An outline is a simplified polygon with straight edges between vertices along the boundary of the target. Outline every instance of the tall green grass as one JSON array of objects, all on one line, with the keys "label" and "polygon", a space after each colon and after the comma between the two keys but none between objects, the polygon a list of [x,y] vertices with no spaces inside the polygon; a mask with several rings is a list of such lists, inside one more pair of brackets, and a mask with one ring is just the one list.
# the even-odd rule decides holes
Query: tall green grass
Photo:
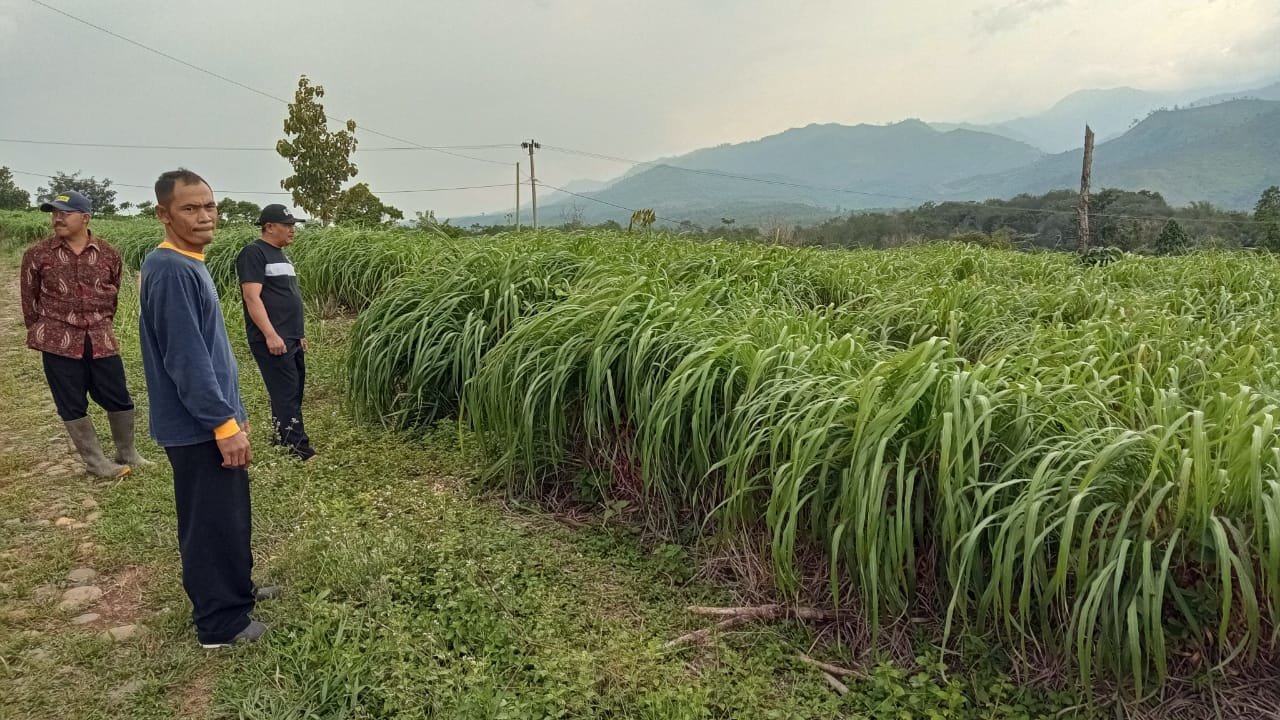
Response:
[{"label": "tall green grass", "polygon": [[[453,251],[450,242],[431,234],[399,230],[369,231],[344,228],[303,228],[287,251],[297,267],[303,291],[310,298],[356,310],[362,309],[389,283],[417,268],[435,263],[446,264]],[[90,222],[92,230],[119,250],[125,265],[137,269],[148,254],[164,239],[163,225],[151,217],[129,218],[96,217]],[[261,232],[251,225],[232,224],[219,227],[213,243],[206,249],[206,264],[216,283],[224,290],[233,290],[238,286],[234,263],[241,249],[255,240]],[[47,214],[28,212],[0,212],[0,242],[17,247],[51,234]]]},{"label": "tall green grass", "polygon": [[[1280,263],[1268,256],[1208,253],[1173,259],[1133,258],[1099,268],[1082,267],[1066,256],[1020,254],[949,245],[888,252],[832,252],[601,233],[536,233],[447,241],[415,232],[305,231],[291,251],[306,292],[363,311],[354,330],[349,363],[350,403],[358,418],[408,428],[457,412],[488,445],[492,477],[517,494],[559,493],[590,478],[605,496],[635,501],[654,526],[675,534],[765,532],[779,591],[801,592],[814,555],[823,558],[829,594],[840,604],[858,604],[876,625],[908,613],[935,613],[948,630],[994,634],[1014,653],[1046,648],[1073,659],[1082,675],[1129,676],[1140,690],[1163,682],[1173,657],[1196,654],[1225,668],[1274,651],[1280,600],[1280,449],[1275,420],[1280,397]],[[233,254],[253,234],[222,234],[208,258],[219,283],[234,283]],[[112,236],[135,264],[158,239],[153,222]]]},{"label": "tall green grass", "polygon": [[[354,331],[362,350],[350,354],[349,397],[358,417],[405,427],[429,422],[457,411],[464,383],[475,374],[479,362],[512,325],[536,307],[565,292],[580,269],[581,257],[570,253],[526,254],[496,245],[433,264],[390,285],[360,316]],[[430,317],[424,317],[420,309],[428,306],[434,309]]]},{"label": "tall green grass", "polygon": [[46,237],[52,234],[52,228],[49,214],[34,211],[0,211],[0,250],[22,249],[38,239]]},{"label": "tall green grass", "polygon": [[[1013,650],[1048,646],[1075,658],[1081,673],[1129,675],[1140,688],[1163,681],[1173,652],[1192,646],[1228,665],[1271,649],[1280,591],[1280,447],[1276,435],[1277,263],[1266,257],[1203,255],[1174,260],[1134,259],[1099,269],[1081,268],[1066,258],[944,247],[888,253],[825,253],[612,236],[544,236],[481,243],[450,268],[429,268],[387,290],[361,319],[352,360],[353,401],[368,416],[407,426],[459,408],[491,446],[495,476],[519,493],[555,492],[586,472],[607,477],[607,493],[641,502],[654,524],[673,530],[702,525],[720,531],[762,528],[770,535],[776,582],[785,593],[802,587],[803,559],[819,548],[826,559],[830,591],[840,602],[858,602],[876,623],[930,603],[951,627],[998,634]],[[567,253],[578,258],[558,275],[544,264]]]}]

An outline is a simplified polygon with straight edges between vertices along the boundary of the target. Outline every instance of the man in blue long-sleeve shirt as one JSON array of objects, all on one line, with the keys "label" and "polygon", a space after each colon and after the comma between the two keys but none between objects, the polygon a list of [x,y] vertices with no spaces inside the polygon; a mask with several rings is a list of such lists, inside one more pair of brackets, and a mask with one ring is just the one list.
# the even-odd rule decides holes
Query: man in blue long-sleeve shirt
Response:
[{"label": "man in blue long-sleeve shirt", "polygon": [[245,428],[246,414],[239,396],[238,369],[224,325],[219,298],[204,262],[204,249],[212,240],[218,211],[210,185],[192,171],[181,169],[164,173],[155,184],[157,217],[165,228],[165,241],[147,256],[141,271],[140,340],[150,403],[151,436],[164,448],[173,468],[183,583],[191,602],[199,642],[209,648],[258,639],[267,626],[249,617],[257,596],[251,579],[252,559],[250,548],[251,518],[248,472],[252,456]]}]

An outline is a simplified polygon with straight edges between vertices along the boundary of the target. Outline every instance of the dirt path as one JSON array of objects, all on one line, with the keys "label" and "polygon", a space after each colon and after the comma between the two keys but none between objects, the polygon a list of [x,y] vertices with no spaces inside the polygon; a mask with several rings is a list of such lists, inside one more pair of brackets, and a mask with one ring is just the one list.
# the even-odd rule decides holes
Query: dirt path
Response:
[{"label": "dirt path", "polygon": [[[132,570],[119,579],[100,574],[94,565],[98,549],[92,530],[101,517],[100,497],[111,489],[111,483],[96,483],[84,470],[62,427],[47,390],[37,354],[25,347],[25,333],[21,319],[16,274],[8,271],[0,288],[0,337],[4,338],[0,364],[5,368],[3,386],[7,410],[0,414],[0,454],[5,458],[0,468],[0,512],[3,516],[3,562],[0,572],[4,577],[3,598],[7,618],[40,617],[49,597],[61,598],[65,589],[74,586],[103,590],[100,600],[79,604],[84,614],[95,613],[100,617],[77,624],[78,633],[105,628],[115,621],[128,626],[136,620],[136,604],[125,586],[137,585],[138,570]],[[50,631],[45,622],[38,628],[24,628],[29,633]],[[95,595],[86,589],[77,595]],[[70,579],[66,576],[76,570],[81,571]],[[36,579],[41,581],[33,587],[27,587]]]},{"label": "dirt path", "polygon": [[[84,650],[128,656],[141,651],[149,630],[145,624],[158,608],[148,606],[149,584],[154,571],[146,565],[110,551],[102,536],[103,507],[123,483],[155,482],[162,475],[160,462],[150,470],[118,481],[101,482],[86,473],[65,433],[48,392],[38,354],[26,348],[18,291],[16,257],[0,258],[0,399],[4,408],[0,415],[0,689],[0,696],[37,698],[34,704],[19,708],[5,702],[0,717],[65,716],[66,709],[83,707],[76,696],[99,684],[98,672],[83,657]],[[132,690],[127,685],[114,687],[93,702],[118,703]],[[106,450],[111,448],[104,418],[96,407],[91,411]]]}]

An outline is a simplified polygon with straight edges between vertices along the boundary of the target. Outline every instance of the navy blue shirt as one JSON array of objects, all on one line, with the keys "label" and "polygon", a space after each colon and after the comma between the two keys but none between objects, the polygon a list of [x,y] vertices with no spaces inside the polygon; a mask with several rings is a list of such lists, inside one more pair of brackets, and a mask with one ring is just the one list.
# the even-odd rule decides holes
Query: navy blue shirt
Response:
[{"label": "navy blue shirt", "polygon": [[225,328],[220,303],[212,278],[202,261],[165,243],[148,254],[141,269],[140,343],[150,404],[150,432],[161,447],[187,446],[215,440],[215,429],[222,428],[232,419],[242,426],[246,418],[238,387],[238,369]]}]

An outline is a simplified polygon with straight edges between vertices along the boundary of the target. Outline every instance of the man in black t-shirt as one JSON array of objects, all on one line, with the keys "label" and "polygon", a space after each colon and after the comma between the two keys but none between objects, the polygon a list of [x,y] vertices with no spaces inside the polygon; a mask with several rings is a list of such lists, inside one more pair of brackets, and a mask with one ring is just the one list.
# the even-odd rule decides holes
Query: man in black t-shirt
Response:
[{"label": "man in black t-shirt", "polygon": [[316,454],[304,429],[302,409],[307,344],[305,336],[303,303],[293,265],[283,250],[294,241],[296,220],[283,205],[271,204],[263,208],[256,224],[262,228],[261,238],[242,249],[237,259],[237,274],[241,286],[247,337],[251,351],[261,372],[269,395],[276,442],[304,461],[308,460]]}]

